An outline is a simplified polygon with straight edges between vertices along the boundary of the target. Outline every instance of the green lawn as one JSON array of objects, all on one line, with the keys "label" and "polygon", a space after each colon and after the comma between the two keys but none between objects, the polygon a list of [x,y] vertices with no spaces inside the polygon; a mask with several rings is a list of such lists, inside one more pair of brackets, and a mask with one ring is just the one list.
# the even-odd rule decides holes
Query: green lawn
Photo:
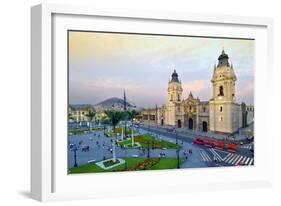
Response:
[{"label": "green lawn", "polygon": [[[122,171],[125,170],[125,164],[121,165],[106,171],[101,168],[94,163],[90,163],[76,168],[70,168],[69,174],[89,173],[106,172],[118,171]],[[127,164],[128,168],[133,166],[144,161],[146,159],[142,158],[125,158],[126,161],[127,159]]]},{"label": "green lawn", "polygon": [[99,128],[95,128],[97,129],[92,129],[91,131],[87,129],[88,130],[73,130],[69,131],[69,134],[72,135],[77,135],[82,134],[93,133],[97,131],[101,131],[103,129]]},{"label": "green lawn", "polygon": [[[148,148],[148,145],[150,148],[161,149],[165,148],[168,149],[181,149],[183,148],[179,145],[175,145],[177,144],[173,143],[163,140],[157,139],[154,137],[148,134],[144,134],[146,135],[139,135],[135,136],[134,140],[135,142],[139,142],[143,148]],[[123,146],[131,143],[131,140],[126,140],[122,142],[119,142],[118,144]]]},{"label": "green lawn", "polygon": [[[104,170],[95,164],[94,163],[90,163],[76,168],[70,168],[69,170],[69,174],[89,173],[109,172],[124,171],[125,171],[125,164],[119,166],[109,170]],[[177,167],[177,158],[164,158],[160,159],[156,158],[151,158],[152,160],[156,160],[157,163],[153,165],[153,166],[149,168],[144,168],[147,170],[169,169],[173,169]],[[127,166],[128,170],[129,170],[148,161],[148,159],[146,158],[124,158],[127,162]],[[184,158],[180,158],[180,164],[184,163],[185,159]]]}]

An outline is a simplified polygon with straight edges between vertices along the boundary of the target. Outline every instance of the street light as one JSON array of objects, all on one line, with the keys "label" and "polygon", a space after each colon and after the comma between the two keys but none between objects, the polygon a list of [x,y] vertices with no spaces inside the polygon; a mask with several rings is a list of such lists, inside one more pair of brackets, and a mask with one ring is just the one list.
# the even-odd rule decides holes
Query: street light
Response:
[{"label": "street light", "polygon": [[77,160],[77,151],[79,148],[80,147],[75,144],[71,144],[70,147],[71,151],[75,152],[74,153],[74,167],[78,167]]},{"label": "street light", "polygon": [[179,155],[180,150],[178,149],[176,150],[177,156],[177,167],[179,170],[180,166]]},{"label": "street light", "polygon": [[148,158],[150,158],[150,142],[148,140],[148,145],[147,152],[148,150],[147,157]]},{"label": "street light", "polygon": [[125,171],[129,170],[128,169],[127,164],[127,150],[125,148],[125,159],[126,157],[125,164]]},{"label": "street light", "polygon": [[175,131],[176,141],[176,145],[178,145],[178,136],[176,130],[175,128]]}]

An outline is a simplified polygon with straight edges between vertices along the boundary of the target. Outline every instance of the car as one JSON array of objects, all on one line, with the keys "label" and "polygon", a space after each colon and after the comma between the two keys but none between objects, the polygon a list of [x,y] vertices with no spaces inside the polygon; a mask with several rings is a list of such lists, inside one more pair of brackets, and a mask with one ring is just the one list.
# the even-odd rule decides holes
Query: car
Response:
[{"label": "car", "polygon": [[215,145],[214,141],[209,139],[205,140],[205,145],[209,147],[214,147]]},{"label": "car", "polygon": [[203,145],[204,145],[204,140],[200,138],[197,138],[194,140],[194,144]]},{"label": "car", "polygon": [[215,143],[215,148],[220,150],[224,150],[224,142],[220,142],[218,141],[216,142]]}]

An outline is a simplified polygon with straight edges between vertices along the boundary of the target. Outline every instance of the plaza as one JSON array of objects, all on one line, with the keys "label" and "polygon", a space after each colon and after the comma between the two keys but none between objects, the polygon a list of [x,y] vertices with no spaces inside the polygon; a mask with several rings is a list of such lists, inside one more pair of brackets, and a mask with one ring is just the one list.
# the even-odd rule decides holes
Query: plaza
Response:
[{"label": "plaza", "polygon": [[[140,136],[151,136],[155,142],[162,142],[163,146],[144,145],[140,143],[142,147],[124,147],[121,141],[116,141],[115,147],[113,141],[114,137],[107,137],[103,127],[99,127],[88,133],[77,133],[73,135],[69,135],[69,145],[79,145],[79,148],[76,152],[76,158],[73,150],[69,149],[68,156],[68,166],[70,174],[83,173],[130,171],[143,170],[174,169],[179,168],[199,168],[229,166],[254,165],[253,151],[251,151],[254,147],[253,141],[246,138],[239,138],[235,140],[231,139],[225,139],[222,135],[213,138],[219,138],[226,143],[236,143],[239,145],[237,151],[233,153],[223,150],[219,150],[215,148],[210,148],[206,146],[197,145],[193,143],[196,137],[200,137],[199,133],[196,134],[191,131],[178,130],[170,131],[163,127],[147,125],[143,125],[133,129],[139,134],[135,136],[135,143]],[[118,164],[109,168],[100,166],[102,161],[112,160],[113,156],[113,151],[115,148],[116,158],[121,160],[123,164]],[[129,143],[131,140],[128,136],[125,142]],[[89,148],[86,152],[83,148]],[[75,157],[77,165],[75,167]],[[204,133],[201,133],[203,138]]]}]

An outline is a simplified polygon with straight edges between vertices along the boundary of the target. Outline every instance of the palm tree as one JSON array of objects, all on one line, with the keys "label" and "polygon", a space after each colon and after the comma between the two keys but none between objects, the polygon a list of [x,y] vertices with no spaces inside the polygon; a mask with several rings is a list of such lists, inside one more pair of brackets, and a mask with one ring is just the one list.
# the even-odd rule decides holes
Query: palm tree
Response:
[{"label": "palm tree", "polygon": [[113,126],[113,130],[115,134],[115,137],[113,143],[113,162],[116,162],[115,143],[116,145],[116,134],[115,129],[119,122],[123,119],[124,115],[123,112],[117,111],[111,110],[113,111],[105,111],[106,114],[109,119],[110,124]]},{"label": "palm tree", "polygon": [[86,115],[89,121],[90,131],[92,130],[92,122],[96,114],[97,113],[93,110],[94,111],[89,111],[87,115],[86,113]]}]

